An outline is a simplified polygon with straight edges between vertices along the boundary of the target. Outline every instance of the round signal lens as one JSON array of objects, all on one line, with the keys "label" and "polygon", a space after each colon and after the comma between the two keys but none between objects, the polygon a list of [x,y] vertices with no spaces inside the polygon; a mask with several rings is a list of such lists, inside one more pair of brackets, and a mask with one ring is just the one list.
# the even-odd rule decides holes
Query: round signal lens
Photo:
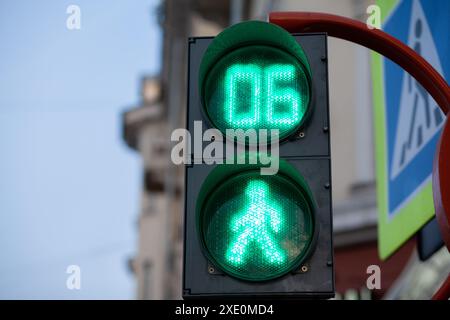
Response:
[{"label": "round signal lens", "polygon": [[201,209],[199,218],[201,235],[204,248],[212,261],[226,273],[240,279],[254,281],[262,281],[279,277],[297,268],[304,259],[312,241],[314,232],[314,217],[311,199],[307,199],[308,195],[301,187],[283,175],[261,176],[258,171],[248,171],[237,175],[226,180],[211,192]]},{"label": "round signal lens", "polygon": [[206,78],[204,90],[204,105],[206,113],[212,124],[225,134],[227,129],[278,129],[280,140],[295,132],[303,122],[307,113],[310,99],[310,86],[307,74],[298,59],[285,51],[269,46],[259,45],[241,47],[229,53],[220,59],[211,69]]}]

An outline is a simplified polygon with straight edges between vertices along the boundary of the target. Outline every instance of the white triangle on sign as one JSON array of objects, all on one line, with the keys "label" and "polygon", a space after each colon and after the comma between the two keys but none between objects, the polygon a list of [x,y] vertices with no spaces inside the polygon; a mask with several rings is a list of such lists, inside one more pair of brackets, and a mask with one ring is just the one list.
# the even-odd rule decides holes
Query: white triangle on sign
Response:
[{"label": "white triangle on sign", "polygon": [[[396,178],[432,138],[435,134],[442,126],[444,122],[444,117],[442,112],[433,99],[418,82],[406,72],[404,72],[400,98],[399,113],[395,138],[393,161],[390,174],[391,179]],[[443,74],[442,68],[434,41],[423,10],[419,0],[414,0],[413,3],[410,23],[409,28],[408,45],[416,51],[425,59],[441,74]]]}]

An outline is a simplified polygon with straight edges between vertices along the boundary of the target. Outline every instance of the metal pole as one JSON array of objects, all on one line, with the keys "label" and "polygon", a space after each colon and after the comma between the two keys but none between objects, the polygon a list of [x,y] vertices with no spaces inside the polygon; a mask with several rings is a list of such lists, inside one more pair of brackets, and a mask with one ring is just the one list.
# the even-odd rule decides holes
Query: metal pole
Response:
[{"label": "metal pole", "polygon": [[230,25],[232,25],[242,21],[243,3],[243,1],[241,0],[231,0],[230,11]]},{"label": "metal pole", "polygon": [[439,290],[433,295],[432,300],[448,300],[450,297],[450,273],[449,275]]}]

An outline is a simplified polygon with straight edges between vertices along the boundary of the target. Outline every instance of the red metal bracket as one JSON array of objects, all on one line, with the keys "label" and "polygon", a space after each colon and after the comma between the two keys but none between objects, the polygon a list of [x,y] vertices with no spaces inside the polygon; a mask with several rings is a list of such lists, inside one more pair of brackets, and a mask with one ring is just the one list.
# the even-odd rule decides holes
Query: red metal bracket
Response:
[{"label": "red metal bracket", "polygon": [[446,121],[446,122],[436,150],[433,167],[433,195],[436,215],[442,235],[448,249],[450,250],[450,121],[448,115]]}]

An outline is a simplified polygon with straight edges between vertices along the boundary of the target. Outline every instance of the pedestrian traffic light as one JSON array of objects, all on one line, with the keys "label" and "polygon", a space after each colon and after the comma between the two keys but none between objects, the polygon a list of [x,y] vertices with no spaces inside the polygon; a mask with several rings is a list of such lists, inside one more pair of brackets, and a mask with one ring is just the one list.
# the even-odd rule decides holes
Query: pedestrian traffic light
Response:
[{"label": "pedestrian traffic light", "polygon": [[[327,51],[325,34],[292,35],[279,27],[265,22],[251,21],[237,24],[225,30],[214,38],[189,38],[188,106],[187,127],[189,132],[198,135],[198,122],[202,121],[202,129],[214,129],[214,134],[204,135],[201,146],[206,150],[208,141],[223,145],[232,143],[233,152],[231,158],[226,154],[214,163],[202,153],[195,152],[186,168],[183,297],[188,298],[217,296],[222,297],[261,297],[274,296],[301,297],[332,297],[334,293],[331,204],[331,186],[328,99]],[[259,147],[261,141],[249,139],[250,135],[244,134],[244,139],[236,141],[235,131],[245,132],[251,131],[275,133],[267,138],[265,147],[271,150],[279,145],[279,154],[271,153],[269,157],[277,157],[278,165],[276,172],[261,174],[264,163]],[[243,150],[243,155],[238,155],[238,150]],[[265,136],[257,134],[258,139]]]}]

